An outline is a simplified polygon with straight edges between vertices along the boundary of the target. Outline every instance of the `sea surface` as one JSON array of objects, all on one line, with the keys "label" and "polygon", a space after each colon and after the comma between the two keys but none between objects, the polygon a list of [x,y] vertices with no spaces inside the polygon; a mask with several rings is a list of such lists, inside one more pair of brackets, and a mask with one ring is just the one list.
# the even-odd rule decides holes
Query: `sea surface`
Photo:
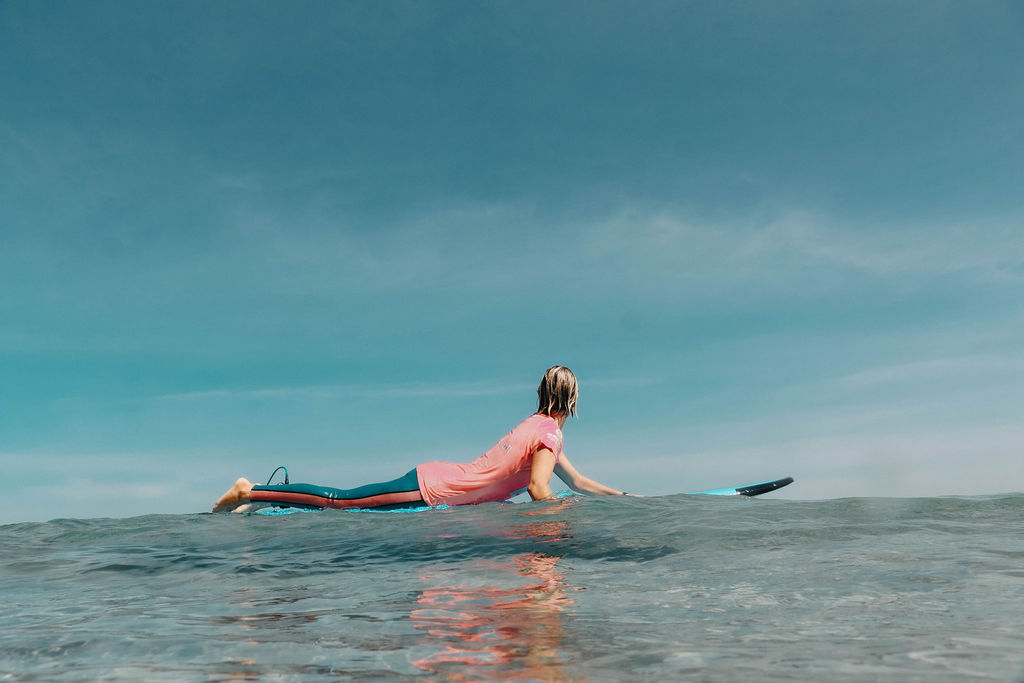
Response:
[{"label": "sea surface", "polygon": [[0,526],[0,680],[429,680],[970,681],[1024,681],[1024,494],[967,498],[783,500],[769,496],[754,499],[683,495],[651,498],[568,498],[552,503],[486,505],[411,513],[327,512],[283,515],[193,514],[111,519],[67,519]]}]

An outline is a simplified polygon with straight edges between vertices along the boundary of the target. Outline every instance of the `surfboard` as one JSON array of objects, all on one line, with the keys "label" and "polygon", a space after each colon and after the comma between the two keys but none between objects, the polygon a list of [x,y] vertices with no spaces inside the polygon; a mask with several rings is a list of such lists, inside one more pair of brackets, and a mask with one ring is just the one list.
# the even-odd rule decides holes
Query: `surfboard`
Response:
[{"label": "surfboard", "polygon": [[[780,479],[759,483],[690,493],[689,495],[709,495],[728,496],[739,495],[751,497],[761,495],[784,487],[794,482],[793,477],[787,477]],[[254,510],[253,514],[270,515],[292,514],[298,512],[319,512],[321,508],[313,506],[299,506],[293,507],[284,502],[270,504],[271,506]],[[350,511],[371,512],[418,512],[436,509],[446,509],[450,506],[443,505],[434,507],[425,506],[412,508],[403,508],[387,510],[368,508],[353,509]],[[556,497],[560,498],[571,497],[577,495],[570,491],[557,492]]]},{"label": "surfboard", "polygon": [[690,495],[731,495],[758,496],[778,489],[788,485],[794,482],[793,477],[786,477],[781,479],[753,484],[696,492]]}]

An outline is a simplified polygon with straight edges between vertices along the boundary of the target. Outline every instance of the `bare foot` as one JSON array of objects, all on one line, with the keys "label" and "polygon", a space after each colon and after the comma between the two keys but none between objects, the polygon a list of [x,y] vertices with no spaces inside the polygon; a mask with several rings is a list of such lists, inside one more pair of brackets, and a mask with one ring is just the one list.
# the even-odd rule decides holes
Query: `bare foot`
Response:
[{"label": "bare foot", "polygon": [[213,508],[213,512],[231,511],[240,506],[249,502],[249,494],[254,485],[245,478],[239,478],[230,489],[218,499]]}]

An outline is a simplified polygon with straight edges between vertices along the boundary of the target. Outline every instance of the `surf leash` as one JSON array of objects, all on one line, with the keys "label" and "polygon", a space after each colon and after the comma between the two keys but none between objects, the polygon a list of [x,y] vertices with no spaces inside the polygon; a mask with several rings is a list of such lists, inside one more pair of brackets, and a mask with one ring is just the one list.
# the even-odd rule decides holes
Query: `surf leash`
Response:
[{"label": "surf leash", "polygon": [[267,486],[271,485],[272,480],[278,471],[284,470],[284,483],[285,485],[289,484],[289,480],[287,468],[284,466],[280,466],[275,469],[267,480]]}]

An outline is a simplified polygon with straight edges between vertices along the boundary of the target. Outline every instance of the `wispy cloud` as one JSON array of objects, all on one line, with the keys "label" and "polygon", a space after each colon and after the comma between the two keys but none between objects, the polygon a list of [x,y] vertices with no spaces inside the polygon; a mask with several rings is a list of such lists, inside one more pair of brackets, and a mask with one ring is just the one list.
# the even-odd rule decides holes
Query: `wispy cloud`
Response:
[{"label": "wispy cloud", "polygon": [[850,374],[839,379],[841,383],[854,386],[862,386],[891,383],[914,382],[938,379],[956,378],[961,380],[982,377],[1003,376],[1024,373],[1024,357],[996,355],[973,355],[956,357],[934,359],[902,364],[882,366]]},{"label": "wispy cloud", "polygon": [[[1024,428],[1019,423],[1002,421],[979,425],[949,425],[941,428],[896,426],[885,429],[834,431],[803,437],[750,439],[746,444],[730,443],[725,439],[669,454],[658,448],[624,459],[576,450],[573,462],[596,477],[621,482],[620,486],[636,485],[637,490],[658,494],[678,493],[701,488],[741,484],[784,476],[795,476],[797,484],[772,497],[812,499],[858,496],[902,496],[971,495],[987,493],[1024,491],[1024,470],[1018,465],[1024,457]],[[637,473],[652,471],[661,473],[657,481]],[[729,434],[730,425],[722,425],[721,434]]]},{"label": "wispy cloud", "polygon": [[[487,382],[416,384],[336,384],[236,389],[214,389],[164,394],[153,396],[149,400],[164,402],[210,401],[227,400],[276,400],[299,401],[321,399],[367,398],[392,399],[456,399],[516,394],[529,394],[536,389],[536,384],[497,381]],[[658,381],[647,377],[589,378],[585,386],[607,388],[649,385]]]},{"label": "wispy cloud", "polygon": [[[660,298],[713,300],[756,282],[771,291],[806,288],[805,273],[815,270],[818,281],[838,280],[834,266],[876,278],[968,273],[982,280],[998,279],[1018,286],[1024,278],[1024,218],[1017,216],[975,225],[850,224],[837,217],[793,207],[766,220],[742,215],[716,221],[695,219],[685,208],[662,203],[625,200],[608,215],[598,216],[581,209],[542,213],[530,203],[457,202],[399,216],[344,215],[342,197],[321,198],[301,208],[261,206],[251,199],[222,198],[200,248],[190,243],[163,246],[163,251],[140,251],[120,260],[79,258],[63,253],[44,279],[20,264],[52,263],[55,252],[52,240],[23,237],[16,254],[0,255],[0,265],[21,274],[4,292],[12,301],[32,299],[76,315],[75,302],[85,299],[95,308],[114,300],[139,316],[187,302],[191,311],[197,301],[218,302],[315,295],[327,301],[347,300],[354,290],[364,297],[436,290],[448,297],[457,290],[473,301],[498,291],[516,291],[523,297],[551,290],[550,274],[563,286],[588,299],[625,297],[654,302]],[[255,175],[220,175],[209,181],[214,195],[227,186],[245,189],[260,185]],[[76,249],[100,249],[100,240],[76,245]]]},{"label": "wispy cloud", "polygon": [[743,248],[750,255],[793,253],[814,261],[821,261],[879,273],[941,274],[969,270],[983,270],[1019,279],[1024,278],[1024,235],[1021,216],[1008,216],[1000,220],[988,219],[982,222],[920,225],[916,222],[897,224],[853,225],[829,216],[794,209],[749,234]]},{"label": "wispy cloud", "polygon": [[260,400],[301,400],[355,398],[466,398],[518,393],[533,390],[532,386],[524,384],[499,384],[470,383],[466,384],[434,385],[419,384],[409,385],[383,385],[347,384],[315,385],[242,389],[215,389],[165,394],[151,397],[156,401]]},{"label": "wispy cloud", "polygon": [[648,386],[656,384],[664,381],[658,378],[643,376],[636,377],[604,378],[587,379],[583,382],[583,386],[587,388],[597,387],[606,388],[613,388],[631,386]]},{"label": "wispy cloud", "polygon": [[47,481],[21,487],[0,504],[0,524],[8,523],[44,521],[58,518],[113,517],[117,518],[162,513],[174,514],[186,511],[208,511],[214,496],[204,490],[205,496],[197,493],[194,483],[182,480],[114,483],[89,477],[80,477],[59,482]]},{"label": "wispy cloud", "polygon": [[[841,217],[794,207],[774,211],[767,217],[738,215],[726,221],[710,221],[693,218],[684,208],[656,204],[642,205],[625,203],[613,215],[595,223],[578,223],[569,228],[574,248],[579,248],[585,260],[629,264],[640,278],[650,272],[688,279],[703,278],[713,271],[718,279],[763,276],[767,270],[777,277],[792,269],[837,265],[881,275],[923,275],[975,270],[992,277],[1001,276],[1024,282],[1024,216],[1015,214],[975,221],[921,224],[915,220],[901,222],[853,223]],[[722,272],[729,266],[737,270]]]}]

